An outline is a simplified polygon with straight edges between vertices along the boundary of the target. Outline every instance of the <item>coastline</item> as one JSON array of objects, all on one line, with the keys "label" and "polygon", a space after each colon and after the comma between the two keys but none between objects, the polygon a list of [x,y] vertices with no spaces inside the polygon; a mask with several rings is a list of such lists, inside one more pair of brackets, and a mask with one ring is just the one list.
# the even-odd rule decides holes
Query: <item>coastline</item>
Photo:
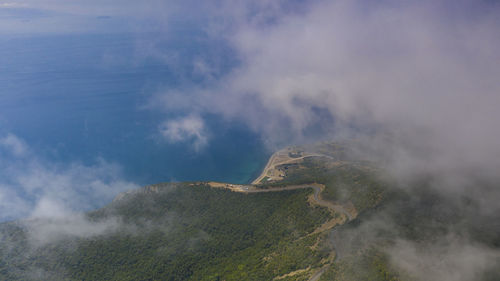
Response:
[{"label": "coastline", "polygon": [[265,176],[270,166],[271,166],[275,159],[277,154],[279,151],[275,152],[269,157],[269,158],[266,164],[259,174],[257,174],[257,177],[254,177],[253,180],[251,180],[250,184],[254,185],[259,183]]},{"label": "coastline", "polygon": [[[257,168],[251,167],[253,171],[250,175],[248,179],[245,181],[241,183],[247,185],[253,184],[253,183],[260,175],[264,173],[267,166],[267,165],[274,154],[274,152],[268,155],[266,153],[266,157],[262,157],[261,161],[258,162],[260,163],[256,163],[257,161],[252,163],[253,165],[255,162],[255,166],[257,166]],[[263,166],[264,162],[266,164]]]},{"label": "coastline", "polygon": [[275,152],[269,159],[266,165],[258,177],[253,180],[250,184],[255,185],[262,184],[264,180],[269,181],[277,181],[281,180],[286,176],[284,171],[276,167],[281,165],[288,164],[294,164],[302,162],[305,158],[310,157],[329,157],[321,154],[307,152],[302,149],[298,147],[286,147]]}]

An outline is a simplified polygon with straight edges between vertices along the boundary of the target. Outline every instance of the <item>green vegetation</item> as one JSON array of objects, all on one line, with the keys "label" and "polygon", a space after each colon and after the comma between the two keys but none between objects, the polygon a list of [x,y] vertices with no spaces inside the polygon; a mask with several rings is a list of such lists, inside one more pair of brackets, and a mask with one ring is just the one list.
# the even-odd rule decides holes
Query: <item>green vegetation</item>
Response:
[{"label": "green vegetation", "polygon": [[361,280],[380,281],[391,281],[410,280],[406,278],[403,279],[395,270],[390,268],[387,256],[378,250],[372,248],[357,255],[345,258],[336,262],[321,276],[320,281],[357,281]]},{"label": "green vegetation", "polygon": [[[323,144],[314,151],[325,154],[329,151],[326,157],[310,157],[299,163],[286,164],[279,167],[287,174],[283,181],[262,184],[259,188],[316,183],[325,184],[322,199],[355,206],[358,216],[353,220],[327,231],[313,232],[335,221],[330,220],[338,215],[307,201],[313,189],[303,189],[274,192],[243,194],[198,183],[159,184],[126,194],[104,208],[85,214],[90,222],[119,221],[119,227],[84,239],[67,236],[36,247],[22,223],[5,223],[0,225],[0,280],[286,280],[307,280],[321,268],[325,270],[320,280],[414,281],[414,279],[391,263],[387,250],[401,239],[421,249],[430,249],[451,231],[454,237],[496,249],[500,247],[498,231],[498,215],[482,215],[481,207],[467,196],[456,198],[444,195],[431,186],[436,180],[421,178],[404,189],[390,188],[388,183],[380,179],[379,174],[370,163],[348,158],[351,154],[347,145]],[[476,279],[488,281],[499,280],[500,272],[492,267]]]},{"label": "green vegetation", "polygon": [[[88,215],[91,220],[98,221],[111,217],[117,217],[123,220],[123,225],[118,231],[85,239],[69,238],[34,249],[29,249],[28,241],[21,228],[16,228],[17,234],[3,227],[3,233],[9,232],[11,237],[21,237],[9,245],[3,244],[1,249],[0,280],[26,280],[37,274],[45,274],[43,279],[58,280],[268,280],[293,271],[320,264],[321,260],[329,255],[329,250],[311,250],[318,236],[305,236],[331,217],[325,208],[309,206],[306,199],[311,190],[302,190],[260,194],[240,194],[221,189],[211,189],[206,186],[188,186],[181,184],[177,186],[160,185],[158,192],[143,192],[127,195],[121,200]],[[11,246],[24,251],[15,259],[8,259],[12,252]]]},{"label": "green vegetation", "polygon": [[326,188],[322,195],[324,199],[342,203],[351,202],[359,212],[374,207],[383,199],[384,193],[387,189],[387,185],[382,182],[370,166],[349,162],[340,162],[334,163],[328,158],[312,157],[306,159],[299,165],[286,165],[286,177],[281,181],[267,184],[267,186],[280,186],[311,183],[314,182],[324,184]]}]

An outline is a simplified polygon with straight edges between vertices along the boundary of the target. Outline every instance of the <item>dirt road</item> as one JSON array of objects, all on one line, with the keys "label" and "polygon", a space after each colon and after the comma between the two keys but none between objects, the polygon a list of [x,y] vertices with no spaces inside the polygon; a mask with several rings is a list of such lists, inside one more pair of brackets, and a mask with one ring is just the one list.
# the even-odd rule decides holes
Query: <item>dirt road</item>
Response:
[{"label": "dirt road", "polygon": [[258,189],[254,188],[242,191],[242,192],[247,193],[253,193],[274,192],[278,192],[288,190],[293,190],[311,188],[314,190],[314,199],[315,203],[321,206],[326,207],[334,211],[345,215],[350,221],[354,218],[349,211],[348,211],[341,205],[326,201],[320,198],[320,194],[322,190],[324,190],[325,186],[321,184],[312,183],[314,184],[293,185],[282,187],[271,188],[263,189]]},{"label": "dirt road", "polygon": [[325,266],[320,269],[320,270],[313,274],[314,275],[310,277],[308,281],[318,281],[323,273],[325,272],[328,267],[326,266]]},{"label": "dirt road", "polygon": [[285,150],[281,150],[272,155],[261,174],[251,184],[259,184],[264,178],[268,177],[274,180],[278,180],[282,178],[278,177],[272,177],[270,171],[275,170],[277,166],[287,164],[295,163],[299,162],[304,159],[310,157],[324,157],[334,159],[330,156],[314,153],[306,153],[302,156],[298,157],[292,157],[288,156],[288,152]]},{"label": "dirt road", "polygon": [[[322,206],[339,213],[344,214],[349,221],[353,219],[353,217],[349,211],[344,208],[344,206],[335,204],[331,202],[326,201],[320,198],[320,194],[322,190],[324,190],[325,186],[321,184],[317,184],[313,183],[314,184],[295,185],[275,188],[263,189],[252,189],[248,188],[244,193],[251,193],[274,192],[278,192],[286,190],[295,190],[300,189],[311,188],[314,190],[314,194],[313,198],[316,204]],[[316,281],[320,279],[321,275],[325,272],[329,265],[326,265],[313,274],[309,279],[309,281]]]},{"label": "dirt road", "polygon": [[[292,190],[312,188],[314,191],[312,198],[315,203],[321,206],[325,207],[334,212],[341,213],[347,218],[347,222],[353,219],[355,215],[353,215],[342,205],[327,201],[321,199],[320,193],[325,189],[325,185],[316,183],[297,185],[291,185],[280,187],[263,188],[259,188],[254,185],[236,185],[224,183],[210,182],[209,181],[209,185],[215,188],[224,188],[229,189],[235,192],[248,193],[248,194],[253,193],[280,192],[288,190]],[[310,281],[317,281],[326,270],[329,265],[325,265],[313,274],[309,280]],[[336,253],[336,248],[334,244],[333,246]],[[329,230],[332,226],[328,226]]]}]

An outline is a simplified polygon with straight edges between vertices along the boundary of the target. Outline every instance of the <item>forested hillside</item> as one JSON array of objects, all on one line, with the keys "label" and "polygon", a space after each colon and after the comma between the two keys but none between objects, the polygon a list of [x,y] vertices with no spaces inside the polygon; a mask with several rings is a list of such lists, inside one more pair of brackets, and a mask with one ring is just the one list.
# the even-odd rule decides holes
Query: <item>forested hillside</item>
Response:
[{"label": "forested hillside", "polygon": [[30,279],[57,280],[267,280],[300,269],[319,266],[329,257],[331,250],[327,244],[319,242],[320,234],[307,235],[331,216],[325,208],[310,206],[307,202],[307,197],[311,190],[286,191],[277,193],[257,194],[241,194],[221,189],[212,189],[203,185],[191,186],[187,184],[159,184],[153,193],[150,188],[128,195],[104,208],[88,214],[89,220],[97,222],[112,218],[119,219],[120,225],[117,229],[88,238],[63,237],[42,245],[35,245],[29,240],[37,233],[26,234],[22,223],[2,225],[0,280],[26,280]]},{"label": "forested hillside", "polygon": [[[500,258],[496,254],[500,246],[498,214],[485,215],[480,205],[467,196],[451,197],[434,188],[435,179],[423,177],[399,187],[371,163],[347,157],[346,147],[338,145],[331,147],[323,145],[315,149],[323,154],[275,167],[285,178],[253,186],[253,192],[227,190],[220,184],[215,188],[204,182],[158,184],[121,194],[106,207],[78,216],[46,219],[40,218],[0,224],[0,280],[334,280],[351,281],[364,280],[388,281],[403,280],[429,280],[428,277],[450,280],[461,274],[457,265],[480,267],[481,271],[474,271],[459,280],[499,280]],[[349,213],[351,220],[343,213],[318,205],[319,200],[328,201]],[[313,194],[313,188],[286,190],[285,188],[316,183],[314,191],[322,193]],[[477,186],[486,188],[495,184],[480,182]]]}]

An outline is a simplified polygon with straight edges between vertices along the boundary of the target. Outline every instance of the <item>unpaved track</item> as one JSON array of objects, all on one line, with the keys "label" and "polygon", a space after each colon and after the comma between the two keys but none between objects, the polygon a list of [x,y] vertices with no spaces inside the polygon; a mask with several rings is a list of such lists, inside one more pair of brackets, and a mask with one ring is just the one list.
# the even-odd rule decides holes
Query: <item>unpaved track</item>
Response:
[{"label": "unpaved track", "polygon": [[293,163],[295,163],[306,158],[313,157],[324,157],[328,158],[333,159],[333,157],[326,155],[314,153],[310,153],[296,158],[288,157],[288,159],[275,163],[277,158],[281,156],[277,153],[282,153],[280,150],[279,152],[272,155],[261,174],[251,183],[254,184],[258,184],[268,175],[268,171],[274,169],[276,169],[276,166]]},{"label": "unpaved track", "polygon": [[[344,206],[323,200],[320,197],[320,193],[325,189],[324,185],[315,183],[311,184],[296,185],[292,185],[281,187],[263,189],[259,189],[254,186],[260,183],[267,175],[269,170],[277,168],[276,166],[290,163],[294,163],[309,157],[324,157],[334,159],[333,157],[327,155],[312,153],[297,158],[293,158],[275,163],[281,151],[272,155],[261,174],[252,183],[252,185],[243,186],[237,190],[238,192],[251,193],[274,192],[278,192],[288,190],[293,190],[311,188],[314,190],[313,200],[319,205],[327,208],[341,214],[345,215],[348,221],[352,221],[353,216]],[[321,268],[312,275],[309,279],[309,281],[316,281],[320,279],[321,275],[325,272],[329,265],[326,265]],[[336,248],[334,244],[334,249],[336,253]]]},{"label": "unpaved track", "polygon": [[319,194],[326,187],[321,184],[312,183],[314,184],[293,185],[282,187],[271,188],[263,189],[249,189],[242,192],[247,193],[253,193],[274,192],[278,192],[288,190],[293,190],[311,188],[314,190],[314,197],[313,195],[314,200],[318,205],[329,208],[336,212],[344,214],[350,221],[353,217],[342,205],[338,205],[331,202],[326,201],[320,198]]},{"label": "unpaved track", "polygon": [[[342,205],[331,202],[326,201],[321,198],[320,194],[325,188],[324,184],[313,183],[309,184],[295,185],[290,185],[281,187],[263,188],[259,188],[254,185],[236,185],[224,183],[208,182],[209,185],[216,188],[226,188],[232,190],[233,192],[248,193],[246,194],[255,193],[278,192],[289,190],[294,190],[312,188],[314,192],[312,199],[317,204],[335,212],[343,214],[347,219],[348,222],[353,219],[353,215]],[[325,265],[317,271],[310,277],[309,281],[317,281],[326,270],[329,265]],[[333,244],[335,252],[336,252],[336,248]]]},{"label": "unpaved track", "polygon": [[326,266],[325,266],[320,269],[320,270],[313,274],[308,281],[318,281],[323,273],[325,272],[328,267]]},{"label": "unpaved track", "polygon": [[[344,214],[349,221],[353,219],[353,217],[350,212],[345,209],[342,205],[338,205],[331,202],[326,201],[320,198],[321,191],[325,189],[324,185],[320,184],[312,183],[314,184],[293,185],[282,187],[263,189],[250,189],[243,191],[246,193],[253,193],[274,192],[278,192],[288,190],[295,190],[300,189],[311,188],[314,190],[314,194],[313,198],[316,203],[321,206],[326,207],[336,212]],[[318,281],[323,273],[325,272],[329,265],[325,265],[317,271],[310,277],[308,281]],[[334,250],[336,251],[335,246],[334,244]]]}]

